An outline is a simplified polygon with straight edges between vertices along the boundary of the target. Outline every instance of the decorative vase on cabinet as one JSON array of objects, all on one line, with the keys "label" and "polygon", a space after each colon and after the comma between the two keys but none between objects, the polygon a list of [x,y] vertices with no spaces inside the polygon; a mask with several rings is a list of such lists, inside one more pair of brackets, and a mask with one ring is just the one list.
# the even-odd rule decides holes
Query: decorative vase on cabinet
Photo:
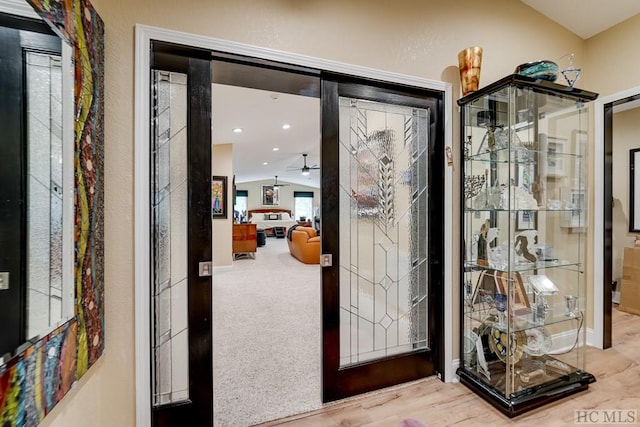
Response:
[{"label": "decorative vase on cabinet", "polygon": [[461,365],[457,372],[461,382],[506,414],[512,417],[585,389],[596,379],[585,370],[585,272],[586,236],[585,227],[567,227],[568,223],[586,225],[587,204],[588,102],[598,98],[595,93],[514,74],[458,100],[461,111],[461,135],[464,164],[461,180],[465,186],[461,202],[462,215]]}]

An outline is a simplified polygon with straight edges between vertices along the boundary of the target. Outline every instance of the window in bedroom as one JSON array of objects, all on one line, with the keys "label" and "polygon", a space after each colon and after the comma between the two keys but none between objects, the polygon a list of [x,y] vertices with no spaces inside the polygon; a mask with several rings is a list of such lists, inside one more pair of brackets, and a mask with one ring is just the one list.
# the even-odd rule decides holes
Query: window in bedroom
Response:
[{"label": "window in bedroom", "polygon": [[236,222],[243,222],[248,220],[247,216],[248,192],[247,190],[237,190],[235,195],[234,212],[234,218]]},{"label": "window in bedroom", "polygon": [[298,220],[309,219],[313,220],[313,192],[299,191],[294,191],[294,208],[295,218],[292,218]]}]

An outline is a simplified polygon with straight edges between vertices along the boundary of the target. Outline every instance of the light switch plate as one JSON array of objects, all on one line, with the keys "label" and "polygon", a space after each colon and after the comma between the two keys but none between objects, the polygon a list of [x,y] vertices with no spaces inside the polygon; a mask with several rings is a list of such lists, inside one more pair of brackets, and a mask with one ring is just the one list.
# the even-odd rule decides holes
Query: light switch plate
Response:
[{"label": "light switch plate", "polygon": [[321,254],[320,265],[323,267],[328,267],[332,266],[332,254]]},{"label": "light switch plate", "polygon": [[0,290],[8,290],[9,288],[9,272],[0,272]]}]

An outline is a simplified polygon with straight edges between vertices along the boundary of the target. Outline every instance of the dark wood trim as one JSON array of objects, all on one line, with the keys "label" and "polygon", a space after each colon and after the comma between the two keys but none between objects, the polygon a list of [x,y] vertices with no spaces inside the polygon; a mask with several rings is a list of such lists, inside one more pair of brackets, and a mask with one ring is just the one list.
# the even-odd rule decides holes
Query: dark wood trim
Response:
[{"label": "dark wood trim", "polygon": [[27,207],[27,156],[27,148],[25,142],[25,119],[26,108],[25,101],[22,50],[20,46],[20,30],[0,26],[0,94],[0,123],[2,127],[2,138],[0,142],[0,151],[2,155],[2,166],[0,170],[0,201],[0,244],[3,248],[0,260],[0,271],[10,273],[9,289],[0,291],[0,321],[3,326],[0,336],[0,354],[9,353],[13,354],[26,340],[26,327],[27,323],[26,304],[27,284],[26,273],[27,235],[26,231]]},{"label": "dark wood trim", "polygon": [[[603,259],[603,274],[601,285],[603,288],[603,303],[603,347],[605,349],[612,347],[612,286],[613,274],[612,270],[613,208],[612,172],[613,166],[613,104],[609,103],[604,106],[604,149],[603,174],[604,178],[603,193]],[[594,278],[594,282],[597,287],[598,284],[598,278]]]},{"label": "dark wood trim", "polygon": [[338,98],[338,85],[336,81],[322,80],[321,85],[321,95],[322,113],[321,125],[322,129],[321,164],[321,183],[322,253],[331,254],[335,259],[334,266],[322,268],[322,304],[321,308],[323,327],[322,398],[323,402],[335,400],[338,393],[335,375],[339,366],[339,309],[339,290],[338,286],[340,250],[338,229],[339,219],[339,193],[331,190],[339,187],[339,139],[337,122],[339,117]]},{"label": "dark wood trim", "polygon": [[211,190],[210,186],[211,174],[212,107],[211,98],[211,60],[190,58],[188,74],[188,115],[187,119],[188,145],[189,212],[188,221],[188,262],[189,288],[188,293],[189,315],[189,376],[199,381],[190,381],[190,395],[195,404],[196,410],[189,425],[206,427],[213,425],[213,390],[212,325],[211,313],[212,303],[212,277],[199,277],[199,261],[212,261],[212,226],[210,214],[211,204]]},{"label": "dark wood trim", "polygon": [[634,220],[636,212],[634,207],[635,203],[634,197],[636,188],[635,177],[635,157],[640,154],[640,148],[636,148],[629,151],[629,218],[629,227],[628,229],[629,233],[638,233],[640,230],[640,224],[635,224]]}]

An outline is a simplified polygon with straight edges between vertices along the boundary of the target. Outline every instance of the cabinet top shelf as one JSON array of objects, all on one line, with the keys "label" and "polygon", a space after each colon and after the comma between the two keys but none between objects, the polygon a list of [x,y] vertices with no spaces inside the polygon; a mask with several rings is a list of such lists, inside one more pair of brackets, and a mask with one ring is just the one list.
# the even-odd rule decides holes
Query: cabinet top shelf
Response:
[{"label": "cabinet top shelf", "polygon": [[598,98],[597,93],[584,90],[559,84],[545,80],[537,79],[517,74],[512,74],[501,79],[477,91],[471,93],[457,100],[458,105],[461,106],[486,95],[490,94],[503,87],[510,85],[529,88],[535,91],[573,99],[580,101],[592,101]]}]

